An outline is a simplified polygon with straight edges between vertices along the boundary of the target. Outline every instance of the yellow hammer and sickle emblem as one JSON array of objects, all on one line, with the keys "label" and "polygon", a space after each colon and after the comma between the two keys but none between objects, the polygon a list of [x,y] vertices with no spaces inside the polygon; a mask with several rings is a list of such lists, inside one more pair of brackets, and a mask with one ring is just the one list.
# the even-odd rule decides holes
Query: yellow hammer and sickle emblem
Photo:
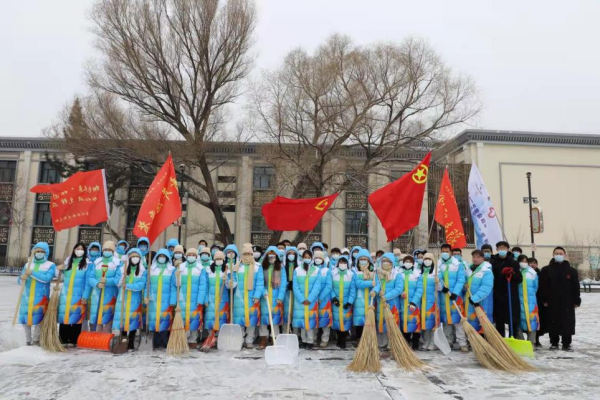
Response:
[{"label": "yellow hammer and sickle emblem", "polygon": [[325,200],[320,201],[315,207],[316,210],[323,211],[328,205],[329,204],[327,199],[323,199]]},{"label": "yellow hammer and sickle emblem", "polygon": [[418,169],[412,176],[413,181],[418,184],[422,184],[426,182],[427,181],[428,171],[428,166],[424,165],[422,165],[418,167]]}]

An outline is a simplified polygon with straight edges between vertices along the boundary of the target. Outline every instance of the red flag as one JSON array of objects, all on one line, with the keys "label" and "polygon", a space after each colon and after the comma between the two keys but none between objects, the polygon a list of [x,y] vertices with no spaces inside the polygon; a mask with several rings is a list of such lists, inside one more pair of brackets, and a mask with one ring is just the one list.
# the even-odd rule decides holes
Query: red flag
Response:
[{"label": "red flag", "polygon": [[463,227],[460,215],[452,187],[447,168],[443,174],[435,215],[435,221],[444,227],[445,232],[446,242],[452,246],[452,248],[463,248],[467,245]]},{"label": "red flag", "polygon": [[267,226],[270,230],[287,231],[309,231],[313,230],[325,213],[333,203],[339,194],[339,193],[324,197],[305,199],[291,199],[279,196],[271,202],[262,206],[262,214],[266,222]]},{"label": "red flag", "polygon": [[54,184],[39,184],[29,190],[34,193],[51,193],[51,218],[55,230],[59,231],[86,224],[95,225],[108,220],[108,202],[104,169],[76,173],[63,182]]},{"label": "red flag", "polygon": [[371,194],[368,199],[370,204],[386,231],[388,242],[392,241],[399,237],[409,230],[418,225],[422,207],[428,174],[431,153],[428,153],[419,165],[409,173],[403,176],[399,179],[379,189]]},{"label": "red flag", "polygon": [[148,237],[151,245],[155,240],[168,226],[181,217],[182,213],[181,201],[179,196],[177,179],[171,155],[169,155],[165,163],[157,174],[146,194],[138,215],[133,233],[138,237]]}]

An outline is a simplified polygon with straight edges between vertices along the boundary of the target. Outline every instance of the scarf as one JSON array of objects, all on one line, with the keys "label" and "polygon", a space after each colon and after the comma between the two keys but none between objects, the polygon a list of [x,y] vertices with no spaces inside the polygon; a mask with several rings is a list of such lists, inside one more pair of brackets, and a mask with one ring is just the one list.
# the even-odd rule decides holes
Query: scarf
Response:
[{"label": "scarf", "polygon": [[[254,290],[254,285],[255,263],[254,258],[251,254],[250,256],[242,257],[242,263],[247,270],[247,286],[245,286],[245,290],[250,291]],[[239,264],[236,264],[234,271],[239,268]]]},{"label": "scarf", "polygon": [[272,264],[269,268],[265,269],[263,267],[263,274],[265,285],[265,287],[268,287],[268,280],[269,270],[272,269],[272,273],[271,286],[273,288],[277,288],[280,286],[281,280],[281,270],[275,270]]}]

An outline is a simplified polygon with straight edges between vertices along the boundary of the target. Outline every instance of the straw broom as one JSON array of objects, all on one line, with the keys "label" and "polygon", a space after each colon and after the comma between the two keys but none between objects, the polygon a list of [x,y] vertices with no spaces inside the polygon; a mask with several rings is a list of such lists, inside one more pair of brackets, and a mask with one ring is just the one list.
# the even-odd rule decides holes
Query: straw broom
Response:
[{"label": "straw broom", "polygon": [[400,367],[408,371],[426,370],[430,368],[417,357],[407,342],[399,328],[387,302],[384,312],[388,339],[392,355],[399,367]]},{"label": "straw broom", "polygon": [[455,301],[453,301],[454,305],[458,311],[461,317],[461,322],[465,333],[471,346],[472,350],[480,364],[485,368],[493,370],[498,370],[510,372],[515,372],[512,364],[510,363],[503,357],[477,332],[463,315]]},{"label": "straw broom", "polygon": [[373,305],[373,298],[371,298],[369,309],[366,316],[366,322],[364,327],[362,336],[355,354],[353,361],[348,365],[347,370],[355,372],[380,372],[381,368],[376,330],[375,313]]},{"label": "straw broom", "polygon": [[59,267],[60,272],[52,293],[50,299],[46,313],[41,323],[40,342],[40,346],[45,350],[52,352],[61,352],[65,351],[65,348],[61,342],[58,332],[58,326],[57,317],[60,294],[60,284],[63,273],[64,264]]},{"label": "straw broom", "polygon": [[484,311],[479,307],[475,307],[475,311],[483,329],[486,338],[489,343],[499,354],[504,360],[511,365],[513,370],[516,371],[531,372],[536,371],[536,368],[532,366],[515,353],[508,345],[503,338],[498,332],[493,324],[486,315]]},{"label": "straw broom", "polygon": [[177,302],[176,311],[167,347],[167,354],[171,356],[181,356],[189,353],[189,348],[186,334],[179,304],[179,295],[181,283],[180,271],[176,271],[177,281]]}]

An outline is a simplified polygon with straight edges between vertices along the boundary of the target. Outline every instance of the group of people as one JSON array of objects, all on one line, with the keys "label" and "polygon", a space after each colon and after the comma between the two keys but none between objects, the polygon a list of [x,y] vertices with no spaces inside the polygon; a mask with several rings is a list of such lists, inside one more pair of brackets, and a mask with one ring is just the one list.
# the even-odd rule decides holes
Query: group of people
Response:
[{"label": "group of people", "polygon": [[435,350],[433,331],[441,326],[450,344],[464,352],[469,351],[467,339],[460,323],[463,315],[475,329],[483,333],[474,308],[480,307],[503,336],[509,325],[509,335],[526,339],[539,346],[539,336],[546,332],[550,334],[551,350],[556,350],[562,337],[562,349],[570,351],[575,325],[575,309],[581,304],[577,271],[565,260],[566,251],[558,246],[549,265],[540,270],[535,259],[522,254],[522,250],[503,241],[496,244],[496,253],[489,244],[471,252],[472,264],[462,260],[462,251],[447,244],[441,246],[439,259],[425,249],[404,255],[401,250],[371,252],[361,247],[329,249],[326,243],[314,242],[309,248],[304,242],[294,246],[288,241],[266,248],[244,244],[240,252],[236,245],[222,246],[201,240],[196,248],[185,249],[176,239],[170,239],[164,248],[151,253],[148,238],[140,238],[131,250],[126,241],[84,244],[78,242],[60,268],[50,261],[48,244],[42,242],[35,245],[19,279],[25,286],[20,304],[19,321],[24,326],[28,345],[39,344],[40,325],[47,308],[51,281],[56,277],[63,281],[58,312],[59,334],[64,345],[75,346],[82,330],[121,333],[129,338],[129,348],[133,350],[137,331],[144,329],[152,333],[153,349],[166,348],[175,310],[180,309],[190,348],[208,349],[216,346],[220,328],[224,324],[238,324],[244,329],[244,347],[264,349],[272,332],[275,336],[284,330],[298,334],[302,348],[327,347],[333,338],[339,348],[346,348],[348,339],[360,340],[369,308],[375,308],[377,337],[381,348],[387,348],[385,308],[389,307],[397,325],[414,350]]}]

